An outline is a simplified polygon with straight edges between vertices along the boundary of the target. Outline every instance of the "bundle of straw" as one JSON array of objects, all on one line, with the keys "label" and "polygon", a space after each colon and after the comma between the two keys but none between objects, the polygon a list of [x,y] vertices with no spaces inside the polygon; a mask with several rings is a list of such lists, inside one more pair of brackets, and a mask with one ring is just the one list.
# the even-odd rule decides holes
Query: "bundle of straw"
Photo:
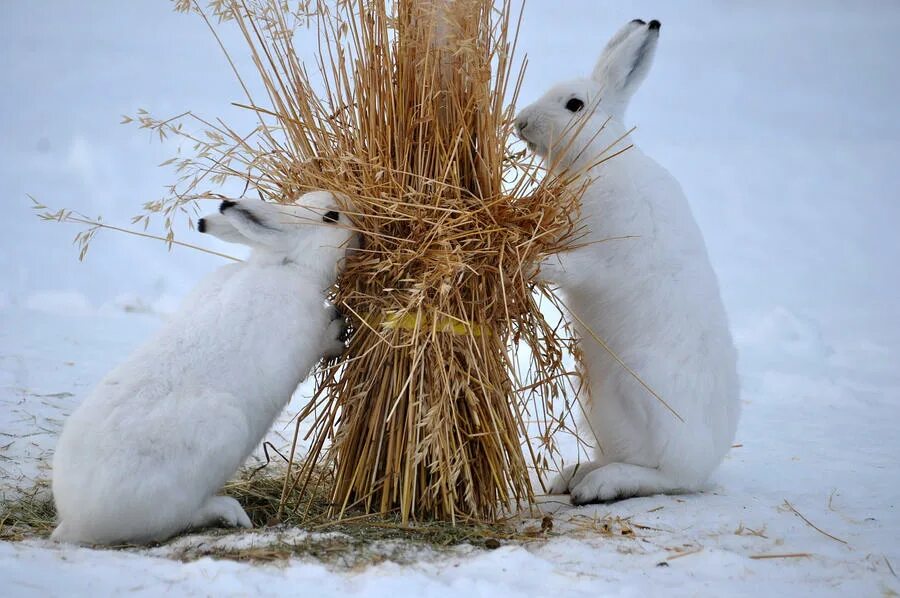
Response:
[{"label": "bundle of straw", "polygon": [[[334,467],[333,506],[336,516],[352,507],[380,513],[398,512],[403,521],[426,518],[494,520],[507,506],[533,500],[529,466],[546,466],[537,453],[551,444],[551,429],[564,418],[554,405],[567,379],[563,358],[568,340],[543,318],[532,278],[539,260],[571,243],[578,198],[577,188],[547,177],[539,180],[532,165],[509,150],[513,107],[524,68],[513,71],[514,29],[510,0],[395,0],[341,0],[291,6],[280,0],[220,0],[210,3],[213,14],[236,22],[247,42],[269,99],[264,105],[249,97],[243,106],[257,113],[259,125],[251,136],[242,136],[223,124],[208,124],[207,139],[197,140],[198,159],[178,162],[186,188],[146,208],[170,217],[194,200],[221,195],[195,191],[201,180],[237,177],[265,201],[292,202],[303,192],[320,188],[339,192],[363,241],[338,282],[334,299],[352,323],[353,333],[345,355],[321,371],[319,391],[297,419],[311,425],[309,457],[289,475],[282,494],[303,490],[304,482],[322,462]],[[315,84],[293,48],[293,29],[304,23],[317,29],[319,85]],[[180,124],[153,120],[143,112],[137,119],[150,130],[186,135]],[[526,417],[545,423],[537,450],[526,432]],[[196,3],[181,1],[179,5],[207,16]]]}]

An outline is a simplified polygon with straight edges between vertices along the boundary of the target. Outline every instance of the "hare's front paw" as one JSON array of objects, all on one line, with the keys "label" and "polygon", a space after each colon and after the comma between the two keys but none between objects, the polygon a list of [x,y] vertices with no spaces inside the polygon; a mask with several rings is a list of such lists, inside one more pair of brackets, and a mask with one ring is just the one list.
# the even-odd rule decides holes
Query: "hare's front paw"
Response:
[{"label": "hare's front paw", "polygon": [[347,324],[342,316],[331,321],[326,329],[323,339],[323,358],[330,359],[340,356],[344,351],[346,347],[345,343],[347,328]]},{"label": "hare's front paw", "polygon": [[340,319],[343,320],[344,316],[340,309],[334,305],[329,302],[328,305],[327,310],[329,314],[331,322],[332,321]]}]

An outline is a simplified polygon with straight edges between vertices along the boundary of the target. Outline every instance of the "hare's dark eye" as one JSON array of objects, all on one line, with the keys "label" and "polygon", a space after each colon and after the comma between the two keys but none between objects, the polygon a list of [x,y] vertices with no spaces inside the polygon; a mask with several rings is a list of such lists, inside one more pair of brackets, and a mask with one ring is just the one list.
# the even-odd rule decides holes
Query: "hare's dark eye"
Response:
[{"label": "hare's dark eye", "polygon": [[569,111],[574,113],[580,111],[584,106],[584,102],[577,98],[571,98],[566,102],[565,107]]},{"label": "hare's dark eye", "polygon": [[336,223],[339,218],[339,213],[333,210],[325,213],[323,217],[323,222],[330,223]]}]

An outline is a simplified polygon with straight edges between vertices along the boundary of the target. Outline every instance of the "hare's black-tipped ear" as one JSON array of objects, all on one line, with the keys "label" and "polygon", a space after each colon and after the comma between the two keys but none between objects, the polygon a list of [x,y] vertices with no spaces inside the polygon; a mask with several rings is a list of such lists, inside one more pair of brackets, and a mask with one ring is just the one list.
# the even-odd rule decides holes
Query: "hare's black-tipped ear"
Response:
[{"label": "hare's black-tipped ear", "polygon": [[602,105],[610,115],[621,119],[633,94],[643,81],[651,66],[659,36],[660,22],[654,19],[648,23],[640,19],[635,19],[620,29],[608,43],[601,55],[592,73],[592,78],[601,85],[600,96]]},{"label": "hare's black-tipped ear", "polygon": [[638,29],[647,25],[645,21],[641,19],[634,19],[618,30],[607,43],[602,52],[598,60],[598,65],[605,60],[607,60],[615,48],[633,32]]}]

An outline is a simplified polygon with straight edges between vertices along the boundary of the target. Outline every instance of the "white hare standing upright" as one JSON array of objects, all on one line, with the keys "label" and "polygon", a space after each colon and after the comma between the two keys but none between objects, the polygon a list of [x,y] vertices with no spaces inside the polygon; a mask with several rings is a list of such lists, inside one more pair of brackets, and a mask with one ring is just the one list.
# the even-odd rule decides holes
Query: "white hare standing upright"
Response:
[{"label": "white hare standing upright", "polygon": [[[581,204],[588,244],[541,264],[541,278],[559,284],[569,308],[578,319],[585,367],[592,386],[586,415],[598,442],[595,461],[567,468],[551,487],[554,494],[569,491],[575,504],[662,493],[699,490],[731,446],[739,416],[739,391],[735,352],[717,282],[702,237],[679,183],[663,168],[634,147],[602,164],[597,161],[626,147],[623,119],[628,102],[650,68],[659,36],[660,22],[633,20],[608,42],[590,78],[557,85],[516,117],[517,134],[555,171],[583,172],[590,182]],[[611,355],[612,351],[679,414],[677,418]],[[607,342],[610,352],[597,339]],[[630,235],[634,238],[608,240]]]},{"label": "white hare standing upright", "polygon": [[341,353],[343,321],[324,305],[327,291],[333,284],[353,234],[332,193],[316,192],[303,195],[295,206],[280,206],[259,201],[221,202],[220,211],[199,221],[199,230],[255,249],[246,263],[224,266],[206,278],[162,330],[107,376],[67,420],[53,460],[53,493],[60,521],[52,537],[56,540],[89,544],[142,543],[163,540],[183,530],[217,524],[251,527],[249,518],[235,499],[215,494],[237,470],[263,437],[298,385],[322,356]]}]

